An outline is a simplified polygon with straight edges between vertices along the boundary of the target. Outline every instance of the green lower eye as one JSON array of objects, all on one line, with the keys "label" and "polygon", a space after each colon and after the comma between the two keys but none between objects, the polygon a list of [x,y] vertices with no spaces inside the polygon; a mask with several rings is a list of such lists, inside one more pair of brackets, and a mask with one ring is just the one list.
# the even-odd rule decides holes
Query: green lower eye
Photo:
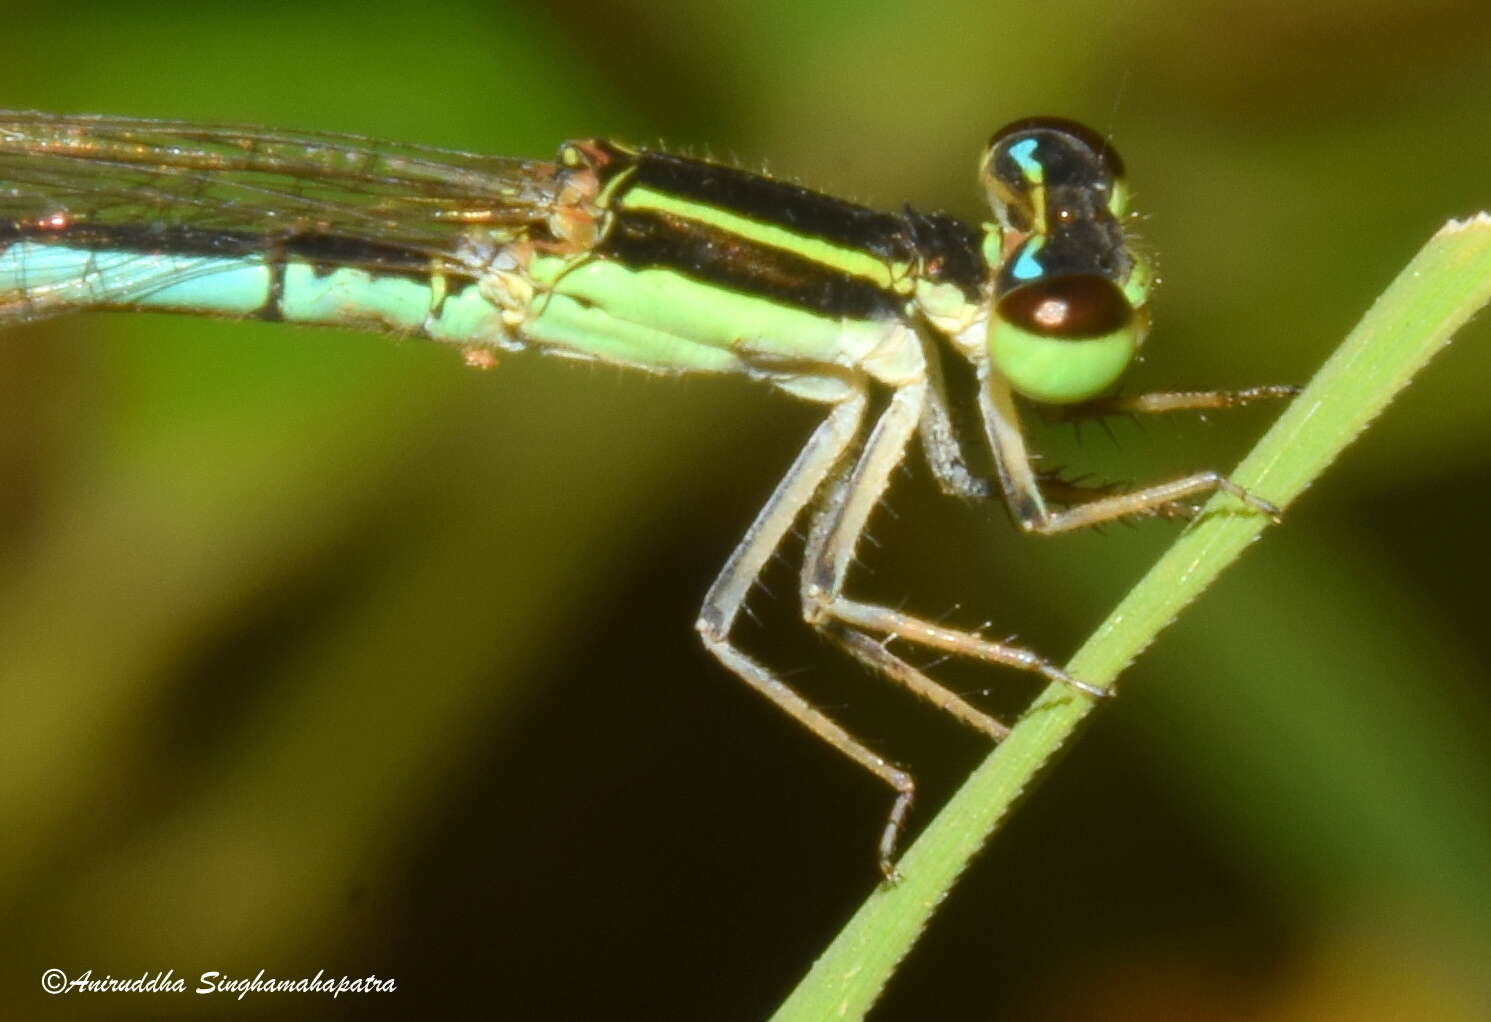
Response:
[{"label": "green lower eye", "polygon": [[1120,290],[1110,281],[1096,276],[1053,279],[1014,290],[997,303],[988,336],[989,353],[995,367],[1018,393],[1033,400],[1056,404],[1073,403],[1095,398],[1113,386],[1129,365],[1141,339],[1144,325]]}]

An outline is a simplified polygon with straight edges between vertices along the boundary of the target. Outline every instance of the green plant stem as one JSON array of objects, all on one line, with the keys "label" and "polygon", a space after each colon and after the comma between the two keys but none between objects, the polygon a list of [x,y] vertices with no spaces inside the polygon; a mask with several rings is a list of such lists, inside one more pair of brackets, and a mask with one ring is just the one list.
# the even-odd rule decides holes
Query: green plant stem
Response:
[{"label": "green plant stem", "polygon": [[[1241,485],[1283,508],[1293,501],[1343,450],[1473,314],[1491,298],[1491,214],[1483,213],[1465,221],[1450,221],[1420,250],[1232,476]],[[1095,703],[1055,684],[1042,693],[1012,731],[945,806],[901,860],[902,883],[872,893],[776,1013],[775,1022],[820,1022],[827,1019],[859,1019],[868,1011],[957,878],[1036,774],[1071,734]],[[1109,687],[1119,673],[1270,524],[1265,517],[1247,511],[1233,498],[1219,495],[1122,601],[1072,659],[1068,671],[1091,683]]]}]

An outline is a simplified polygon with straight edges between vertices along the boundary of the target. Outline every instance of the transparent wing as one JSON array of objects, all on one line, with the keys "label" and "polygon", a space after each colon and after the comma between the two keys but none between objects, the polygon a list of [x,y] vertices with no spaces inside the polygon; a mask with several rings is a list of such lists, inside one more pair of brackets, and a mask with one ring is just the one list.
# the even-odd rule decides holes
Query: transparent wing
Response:
[{"label": "transparent wing", "polygon": [[320,236],[408,250],[409,255],[438,260],[453,255],[479,224],[502,238],[543,223],[555,206],[558,169],[554,164],[394,143],[348,134],[277,131],[255,127],[141,119],[0,111],[0,242],[22,236],[45,237],[47,229],[133,226],[220,233],[244,239]]}]

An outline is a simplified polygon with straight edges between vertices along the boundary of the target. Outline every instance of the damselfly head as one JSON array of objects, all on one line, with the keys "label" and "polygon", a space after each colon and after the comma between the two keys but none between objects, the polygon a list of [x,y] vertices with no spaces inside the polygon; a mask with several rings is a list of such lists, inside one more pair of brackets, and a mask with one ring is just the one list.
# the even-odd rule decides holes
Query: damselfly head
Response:
[{"label": "damselfly head", "polygon": [[1130,250],[1120,219],[1127,207],[1121,158],[1101,135],[1072,120],[1045,117],[1016,121],[992,136],[979,172],[996,219],[985,242],[992,302],[987,341],[993,364],[1016,391],[1036,401],[1072,404],[1096,397],[1114,386],[1148,331],[1147,303],[1151,277],[1147,265]]}]

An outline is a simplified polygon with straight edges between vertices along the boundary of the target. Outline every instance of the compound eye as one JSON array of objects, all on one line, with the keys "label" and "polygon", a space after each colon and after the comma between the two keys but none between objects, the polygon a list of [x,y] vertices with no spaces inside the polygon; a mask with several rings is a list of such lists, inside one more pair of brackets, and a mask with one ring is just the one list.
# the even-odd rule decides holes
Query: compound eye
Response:
[{"label": "compound eye", "polygon": [[1133,309],[1127,298],[1112,280],[1097,276],[1074,276],[1043,280],[1015,288],[997,302],[997,314],[1001,320],[1031,334],[1053,338],[1074,339],[1102,337],[1123,330],[1133,318]]},{"label": "compound eye", "polygon": [[980,171],[986,194],[1001,225],[1025,233],[1037,229],[1054,214],[1046,208],[1048,197],[1086,195],[1081,204],[1086,209],[1103,209],[1115,216],[1123,215],[1127,203],[1123,164],[1117,153],[1101,135],[1074,121],[1061,118],[1043,117],[1017,121],[996,132],[986,149]]},{"label": "compound eye", "polygon": [[1132,360],[1146,326],[1114,282],[1097,276],[1071,276],[1038,281],[1012,290],[996,303],[987,338],[991,363],[1016,392],[1032,400],[1053,404],[1069,404],[1089,400],[1111,389]]},{"label": "compound eye", "polygon": [[1090,158],[1102,164],[1110,177],[1117,179],[1125,176],[1125,167],[1117,151],[1105,137],[1090,127],[1072,119],[1050,116],[1039,116],[1018,120],[1001,128],[991,139],[988,147],[990,151],[1007,146],[1025,136],[1047,139],[1069,148],[1080,146]]}]

